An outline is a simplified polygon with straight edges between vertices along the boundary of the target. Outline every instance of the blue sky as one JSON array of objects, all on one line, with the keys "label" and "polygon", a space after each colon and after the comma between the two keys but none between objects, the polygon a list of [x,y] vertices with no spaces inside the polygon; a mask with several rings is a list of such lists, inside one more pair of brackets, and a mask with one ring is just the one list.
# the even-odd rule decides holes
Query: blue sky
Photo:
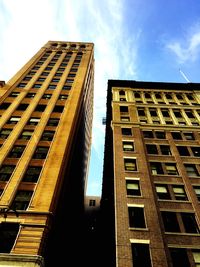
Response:
[{"label": "blue sky", "polygon": [[95,46],[95,77],[94,110],[91,163],[89,175],[87,195],[101,195],[103,159],[105,126],[102,125],[102,119],[106,113],[106,92],[108,79],[124,79],[150,81],[173,82],[186,82],[180,70],[185,74],[190,82],[200,83],[200,0],[194,0],[98,0],[0,0],[0,80],[7,81],[49,40],[94,42]]}]

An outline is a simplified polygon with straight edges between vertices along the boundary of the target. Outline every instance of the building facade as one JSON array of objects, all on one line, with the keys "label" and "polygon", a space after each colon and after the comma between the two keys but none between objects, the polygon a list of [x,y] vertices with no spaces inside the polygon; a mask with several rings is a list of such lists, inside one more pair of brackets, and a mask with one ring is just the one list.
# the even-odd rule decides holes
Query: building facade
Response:
[{"label": "building facade", "polygon": [[179,267],[200,266],[200,157],[200,84],[149,82],[136,81],[108,80],[106,133],[101,207],[102,211],[101,223],[105,238],[103,236],[100,243],[104,244],[104,252],[109,266],[126,267]]},{"label": "building facade", "polygon": [[81,231],[79,223],[84,209],[84,196],[86,191],[87,181],[88,165],[90,154],[93,107],[94,59],[94,43],[80,43],[49,41],[13,76],[7,83],[1,82],[0,95],[0,208],[0,266],[58,266],[66,260],[74,260],[72,256],[74,249],[77,250]]}]

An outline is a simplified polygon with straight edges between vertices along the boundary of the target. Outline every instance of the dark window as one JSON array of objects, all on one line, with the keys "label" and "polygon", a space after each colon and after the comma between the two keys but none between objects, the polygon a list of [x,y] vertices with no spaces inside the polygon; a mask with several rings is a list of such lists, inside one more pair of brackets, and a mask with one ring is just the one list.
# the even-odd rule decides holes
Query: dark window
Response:
[{"label": "dark window", "polygon": [[195,118],[195,117],[192,112],[193,111],[187,111],[189,110],[185,111],[185,112],[189,119],[190,118]]},{"label": "dark window", "polygon": [[150,108],[149,111],[151,116],[156,117],[157,117],[157,110],[152,108]]},{"label": "dark window", "polygon": [[33,88],[39,88],[43,85],[39,84],[35,84],[34,83]]},{"label": "dark window", "polygon": [[177,146],[178,151],[181,157],[182,156],[189,156],[190,155],[188,150],[186,146]]},{"label": "dark window", "polygon": [[20,104],[17,108],[17,110],[23,111],[27,109],[28,105],[29,104]]},{"label": "dark window", "polygon": [[35,111],[42,112],[45,110],[46,106],[47,105],[38,104],[35,109]]},{"label": "dark window", "polygon": [[166,232],[180,232],[180,228],[178,222],[176,213],[174,212],[161,211],[161,213],[163,221],[164,227]]},{"label": "dark window", "polygon": [[185,140],[194,140],[195,139],[193,133],[183,133],[185,138],[187,139]]},{"label": "dark window", "polygon": [[2,129],[0,132],[0,138],[2,139],[6,139],[8,137],[12,130],[10,129]]},{"label": "dark window", "polygon": [[62,113],[64,109],[64,106],[62,106],[56,105],[53,110],[53,112],[55,112]]},{"label": "dark window", "polygon": [[45,80],[45,78],[39,78],[38,81],[40,82],[44,82]]},{"label": "dark window", "polygon": [[178,140],[182,140],[182,137],[180,132],[171,132],[173,139]]},{"label": "dark window", "polygon": [[171,153],[170,146],[168,145],[160,145],[161,154],[164,155],[171,155]]},{"label": "dark window", "polygon": [[38,166],[29,166],[26,171],[23,177],[23,180],[21,181],[26,182],[33,182],[33,183],[37,182],[41,172],[42,167]]},{"label": "dark window", "polygon": [[51,141],[53,138],[55,132],[53,131],[44,131],[41,138],[41,141]]},{"label": "dark window", "polygon": [[11,97],[16,97],[21,93],[17,92],[13,92],[8,96]]},{"label": "dark window", "polygon": [[159,184],[155,185],[156,187],[156,192],[159,199],[171,199],[169,192],[168,187],[167,185]]},{"label": "dark window", "polygon": [[52,95],[50,94],[44,94],[42,97],[42,99],[50,99]]},{"label": "dark window", "polygon": [[165,117],[170,117],[168,109],[162,109],[161,112],[162,110],[162,115]]},{"label": "dark window", "polygon": [[150,162],[150,164],[152,175],[154,175],[163,174],[164,172],[163,171],[162,164],[159,162]]},{"label": "dark window", "polygon": [[120,112],[123,113],[127,113],[128,111],[128,106],[120,106]]},{"label": "dark window", "polygon": [[132,135],[132,131],[131,128],[121,128],[122,135],[131,136]]},{"label": "dark window", "polygon": [[60,79],[54,78],[53,78],[51,82],[53,82],[58,83]]},{"label": "dark window", "polygon": [[50,118],[48,121],[47,126],[57,126],[59,123],[59,119],[55,118]]},{"label": "dark window", "polygon": [[49,72],[44,72],[40,75],[44,76],[48,76]]},{"label": "dark window", "polygon": [[32,98],[37,94],[33,93],[27,93],[25,97],[28,98]]},{"label": "dark window", "polygon": [[10,105],[10,103],[4,103],[0,104],[0,110],[6,110]]},{"label": "dark window", "polygon": [[134,143],[130,141],[123,141],[123,151],[134,151]]},{"label": "dark window", "polygon": [[15,242],[19,229],[19,224],[17,223],[9,223],[4,222],[0,223],[0,245],[1,243],[0,249],[0,253],[10,253]]},{"label": "dark window", "polygon": [[156,138],[161,139],[165,139],[166,138],[165,133],[166,132],[159,131],[155,131],[155,134]]},{"label": "dark window", "polygon": [[131,246],[132,253],[133,265],[135,267],[150,267],[152,266],[151,261],[150,253],[149,249],[149,245],[148,244],[138,243],[132,243]]},{"label": "dark window", "polygon": [[136,159],[130,158],[124,158],[124,166],[126,171],[137,171]]},{"label": "dark window", "polygon": [[33,159],[45,159],[47,155],[49,148],[50,147],[37,147],[35,152],[33,156]]},{"label": "dark window", "polygon": [[154,136],[153,137],[153,132],[151,131],[143,131],[143,134],[144,138],[153,138]]},{"label": "dark window", "polygon": [[170,254],[172,261],[172,266],[175,267],[189,267],[192,265],[190,265],[187,253],[187,250],[183,248],[169,248]]},{"label": "dark window", "polygon": [[64,85],[62,88],[62,90],[71,90],[71,86],[67,85]]},{"label": "dark window", "polygon": [[193,213],[189,213],[183,212],[185,213],[181,213],[181,217],[184,225],[185,231],[187,233],[199,233],[199,228],[196,221],[195,216],[195,214]]},{"label": "dark window", "polygon": [[197,197],[198,201],[200,201],[200,186],[193,186],[195,192]]},{"label": "dark window", "polygon": [[24,88],[26,85],[26,83],[19,83],[17,87],[22,88]]},{"label": "dark window", "polygon": [[182,118],[182,114],[181,114],[180,110],[173,110],[174,114],[176,117],[177,118]]},{"label": "dark window", "polygon": [[25,210],[27,209],[31,199],[33,192],[34,191],[24,190],[18,190],[16,194],[12,204],[11,207],[14,210]]},{"label": "dark window", "polygon": [[144,214],[144,208],[142,207],[128,207],[129,219],[129,225],[130,227],[139,228],[146,228],[146,226]]},{"label": "dark window", "polygon": [[138,115],[141,116],[146,116],[145,111],[145,109],[143,108],[138,108]]},{"label": "dark window", "polygon": [[92,199],[90,199],[89,202],[89,206],[95,206],[96,205],[96,201]]},{"label": "dark window", "polygon": [[147,153],[150,154],[158,154],[157,146],[153,144],[146,144]]},{"label": "dark window", "polygon": [[185,167],[188,175],[190,177],[195,176],[199,176],[199,174],[195,165],[193,164],[184,164]]},{"label": "dark window", "polygon": [[127,195],[134,196],[141,196],[140,186],[139,184],[139,180],[136,180],[126,179],[126,185]]},{"label": "dark window", "polygon": [[25,146],[17,146],[17,145],[13,147],[8,156],[10,158],[20,158],[25,148]]},{"label": "dark window", "polygon": [[200,147],[191,147],[191,149],[193,153],[194,156],[196,157],[200,157]]},{"label": "dark window", "polygon": [[54,85],[50,84],[47,89],[56,89],[56,85]]},{"label": "dark window", "polygon": [[2,165],[0,168],[0,181],[8,181],[12,174],[15,168],[15,165]]}]

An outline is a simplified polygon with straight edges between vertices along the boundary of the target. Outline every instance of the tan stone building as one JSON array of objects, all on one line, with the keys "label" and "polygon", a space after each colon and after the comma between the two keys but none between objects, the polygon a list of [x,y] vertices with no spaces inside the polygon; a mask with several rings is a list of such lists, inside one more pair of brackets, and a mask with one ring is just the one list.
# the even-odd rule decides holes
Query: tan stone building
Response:
[{"label": "tan stone building", "polygon": [[90,155],[92,121],[93,113],[94,47],[93,43],[80,43],[49,41],[25,65],[16,75],[7,82],[0,81],[0,194],[0,266],[60,266],[64,259],[72,260],[73,251],[78,249],[77,241],[80,236],[80,222],[83,210],[85,193],[87,184],[88,162]]},{"label": "tan stone building", "polygon": [[200,266],[200,125],[200,84],[149,82],[114,80],[108,80],[107,115],[103,181],[101,207],[103,214],[102,224],[104,253],[108,266],[129,267],[179,267]]}]

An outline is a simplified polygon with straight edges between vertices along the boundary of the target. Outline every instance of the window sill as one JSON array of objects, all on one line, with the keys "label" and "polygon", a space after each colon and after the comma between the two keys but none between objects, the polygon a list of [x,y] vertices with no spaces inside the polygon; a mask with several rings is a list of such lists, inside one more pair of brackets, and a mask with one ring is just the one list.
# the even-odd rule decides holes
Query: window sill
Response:
[{"label": "window sill", "polygon": [[129,227],[129,230],[134,231],[145,231],[146,232],[150,230],[147,228],[141,228]]}]

